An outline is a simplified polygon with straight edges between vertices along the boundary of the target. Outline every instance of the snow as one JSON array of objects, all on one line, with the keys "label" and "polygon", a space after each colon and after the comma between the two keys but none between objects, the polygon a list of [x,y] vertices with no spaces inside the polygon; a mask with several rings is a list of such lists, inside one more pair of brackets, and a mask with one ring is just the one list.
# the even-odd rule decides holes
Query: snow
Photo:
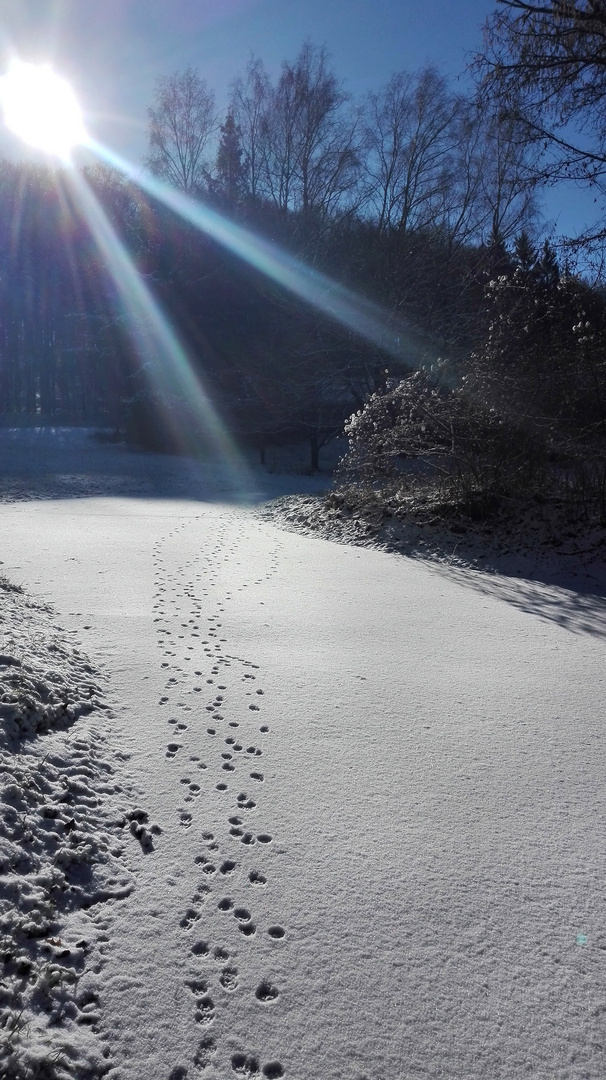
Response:
[{"label": "snow", "polygon": [[[0,440],[3,573],[27,592],[2,591],[1,653],[22,662],[0,666],[0,688],[29,702],[29,737],[1,745],[7,770],[1,889],[3,927],[33,966],[26,978],[10,968],[2,982],[4,1018],[14,1027],[12,1066],[1,1075],[176,1080],[279,1077],[295,1080],[395,1080],[405,1078],[576,1080],[603,1077],[606,1004],[604,906],[604,600],[598,588],[487,572],[286,531],[248,505],[297,490],[308,498],[319,485],[304,477],[268,477],[251,469],[245,500],[217,466],[143,455],[61,431],[5,434]],[[45,883],[59,873],[75,891],[32,939],[22,929],[30,911],[42,911]],[[34,835],[32,865],[4,863],[23,841],[9,833],[17,818]],[[74,871],[55,855],[63,849],[88,853]],[[56,706],[50,722],[36,723],[51,698]],[[49,804],[64,823],[43,816]],[[67,782],[73,802],[60,803]]]}]

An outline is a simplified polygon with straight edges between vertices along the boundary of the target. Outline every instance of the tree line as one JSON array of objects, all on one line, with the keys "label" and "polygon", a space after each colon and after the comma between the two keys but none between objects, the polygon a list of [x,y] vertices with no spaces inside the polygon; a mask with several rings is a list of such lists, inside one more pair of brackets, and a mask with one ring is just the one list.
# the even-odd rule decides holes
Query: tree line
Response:
[{"label": "tree line", "polygon": [[[385,470],[400,481],[412,457],[422,458],[424,475],[448,476],[477,489],[506,489],[526,476],[545,485],[550,460],[591,459],[597,478],[604,430],[604,294],[574,270],[574,249],[557,252],[540,238],[540,185],[564,173],[600,187],[600,131],[581,168],[586,139],[564,161],[560,120],[571,140],[572,104],[555,117],[554,89],[542,86],[543,73],[553,78],[555,54],[544,26],[584,16],[573,37],[581,51],[584,32],[603,32],[605,6],[598,0],[544,6],[503,0],[503,9],[488,23],[486,51],[476,61],[476,88],[463,95],[433,67],[395,74],[362,101],[353,101],[333,70],[326,50],[307,42],[272,81],[259,57],[233,83],[226,112],[219,116],[213,90],[193,68],[159,79],[149,113],[148,167],[155,175],[376,302],[427,340],[426,355],[400,361],[266,278],[104,165],[83,170],[125,248],[176,329],[195,369],[235,437],[264,449],[277,440],[306,439],[312,467],[318,467],[321,444],[341,431],[347,416],[351,450],[343,468],[350,478],[381,487]],[[147,445],[167,445],[162,407],[130,340],[122,301],[105,260],[96,249],[66,177],[41,167],[3,163],[0,168],[0,413],[112,424]],[[541,466],[488,468],[487,447],[502,456],[508,431],[511,445],[527,446]],[[455,433],[467,431],[475,450],[459,454]],[[421,410],[416,428],[408,408],[417,393]],[[570,94],[570,68],[562,74],[561,94]],[[585,238],[596,252],[599,228]],[[440,420],[422,411],[435,401]]]}]

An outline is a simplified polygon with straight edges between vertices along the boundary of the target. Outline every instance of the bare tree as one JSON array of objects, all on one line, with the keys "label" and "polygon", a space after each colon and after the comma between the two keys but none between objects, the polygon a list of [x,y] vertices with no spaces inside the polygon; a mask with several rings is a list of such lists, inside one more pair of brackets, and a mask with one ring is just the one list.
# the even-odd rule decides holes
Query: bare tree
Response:
[{"label": "bare tree", "polygon": [[445,79],[431,66],[413,74],[402,72],[395,74],[381,91],[369,94],[365,114],[365,132],[367,151],[367,193],[369,204],[373,207],[380,230],[396,227],[404,231],[434,225],[442,212],[445,191],[449,184],[455,146],[455,119],[457,115],[457,99],[449,92]]},{"label": "bare tree", "polygon": [[145,162],[151,171],[188,194],[198,193],[207,186],[208,170],[205,154],[211,139],[217,128],[217,117],[214,94],[196,71],[189,67],[184,71],[160,78],[156,85],[156,104],[148,110],[149,122],[149,155]]},{"label": "bare tree", "polygon": [[350,199],[359,178],[359,151],[357,133],[357,118],[349,110],[349,100],[329,67],[326,50],[306,42],[294,63],[284,63],[280,78],[271,95],[265,120],[266,146],[264,169],[264,185],[267,193],[280,209],[322,215],[335,212]]},{"label": "bare tree", "polygon": [[476,113],[476,121],[481,140],[479,159],[480,167],[480,190],[478,200],[478,239],[486,243],[496,240],[506,242],[530,225],[537,214],[536,193],[533,181],[537,159],[537,148],[526,140],[517,119],[513,114],[483,107],[477,103],[473,107]]},{"label": "bare tree", "polygon": [[242,151],[242,162],[249,192],[254,201],[261,194],[263,173],[266,160],[266,150],[271,92],[270,82],[262,62],[259,58],[251,57],[247,69],[245,78],[237,77],[231,86],[230,109],[240,131],[240,143]]},{"label": "bare tree", "polygon": [[[501,114],[509,113],[523,128],[527,139],[532,140],[544,151],[535,171],[537,180],[571,179],[594,186],[602,195],[606,195],[606,3],[602,0],[544,0],[540,3],[521,0],[499,0],[501,7],[486,23],[484,53],[476,59],[475,66],[483,92],[496,101]],[[588,234],[585,239],[606,239],[606,225],[603,219],[593,237]]]}]

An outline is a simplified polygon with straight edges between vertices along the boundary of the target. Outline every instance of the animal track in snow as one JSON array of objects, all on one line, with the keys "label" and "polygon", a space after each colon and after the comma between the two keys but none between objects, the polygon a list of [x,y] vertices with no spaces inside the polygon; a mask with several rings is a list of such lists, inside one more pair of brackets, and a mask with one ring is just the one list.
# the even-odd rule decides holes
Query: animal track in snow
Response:
[{"label": "animal track in snow", "polygon": [[262,1072],[264,1077],[268,1080],[280,1080],[284,1075],[284,1071],[280,1062],[276,1061],[272,1061],[263,1066]]},{"label": "animal track in snow", "polygon": [[[204,1070],[210,1066],[216,1049],[215,1040],[211,1037],[205,1037],[199,1044],[194,1057],[194,1063],[199,1069]],[[282,1073],[273,1075],[282,1076]]]},{"label": "animal track in snow", "polygon": [[209,951],[209,946],[208,942],[204,941],[199,941],[192,946],[191,951],[192,954],[198,956],[204,956],[208,955]]},{"label": "animal track in snow", "polygon": [[200,914],[195,908],[188,908],[185,914],[180,921],[179,925],[185,930],[189,930],[200,918]]},{"label": "animal track in snow", "polygon": [[235,1073],[243,1077],[253,1077],[259,1074],[259,1064],[257,1059],[252,1056],[241,1053],[232,1054],[231,1062],[232,1068]]},{"label": "animal track in snow", "polygon": [[237,975],[238,977],[238,970],[234,967],[224,967],[218,980],[224,989],[230,992],[235,991],[239,985]]},{"label": "animal track in snow", "polygon": [[212,1023],[215,1017],[215,1007],[213,999],[207,993],[202,997],[196,999],[196,1005],[195,1018],[196,1022],[205,1025]]},{"label": "animal track in snow", "polygon": [[260,983],[255,992],[255,997],[260,1001],[264,1003],[274,1002],[279,997],[279,992],[275,986],[267,981],[264,981]]},{"label": "animal track in snow", "polygon": [[273,925],[268,928],[267,933],[272,939],[277,940],[283,939],[285,935],[285,931],[283,927],[279,925]]},{"label": "animal track in snow", "polygon": [[173,758],[182,747],[182,744],[172,742],[168,744],[167,748],[166,757],[169,758]]},{"label": "animal track in snow", "polygon": [[202,902],[206,894],[210,893],[210,886],[205,883],[200,883],[197,889],[192,898],[192,903],[198,903]]},{"label": "animal track in snow", "polygon": [[267,879],[260,871],[254,870],[249,873],[249,880],[252,885],[259,886],[265,886],[267,883]]},{"label": "animal track in snow", "polygon": [[203,873],[209,876],[216,874],[216,866],[203,856],[198,856],[194,861],[196,863],[201,865],[202,873]]}]

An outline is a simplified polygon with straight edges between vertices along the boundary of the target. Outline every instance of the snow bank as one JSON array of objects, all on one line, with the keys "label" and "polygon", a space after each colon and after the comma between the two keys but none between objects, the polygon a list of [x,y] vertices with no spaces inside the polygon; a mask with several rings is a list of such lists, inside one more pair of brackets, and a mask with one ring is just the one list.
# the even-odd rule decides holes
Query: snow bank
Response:
[{"label": "snow bank", "polygon": [[128,895],[133,883],[124,868],[118,834],[127,823],[115,800],[120,791],[112,782],[115,755],[110,753],[104,730],[103,702],[97,676],[84,655],[71,645],[65,631],[55,624],[50,608],[37,604],[0,576],[0,799],[3,807],[0,828],[0,1077],[12,1080],[35,1078],[92,1080],[103,1075],[108,1067],[97,1032],[99,1004],[96,988],[104,902]]},{"label": "snow bank", "polygon": [[397,553],[454,569],[481,571],[518,578],[525,578],[601,595],[606,593],[606,527],[565,526],[549,504],[526,507],[506,522],[491,521],[469,524],[437,522],[420,523],[356,509],[349,511],[331,504],[319,494],[294,494],[275,499],[258,507],[259,516],[279,527],[340,542]]}]

